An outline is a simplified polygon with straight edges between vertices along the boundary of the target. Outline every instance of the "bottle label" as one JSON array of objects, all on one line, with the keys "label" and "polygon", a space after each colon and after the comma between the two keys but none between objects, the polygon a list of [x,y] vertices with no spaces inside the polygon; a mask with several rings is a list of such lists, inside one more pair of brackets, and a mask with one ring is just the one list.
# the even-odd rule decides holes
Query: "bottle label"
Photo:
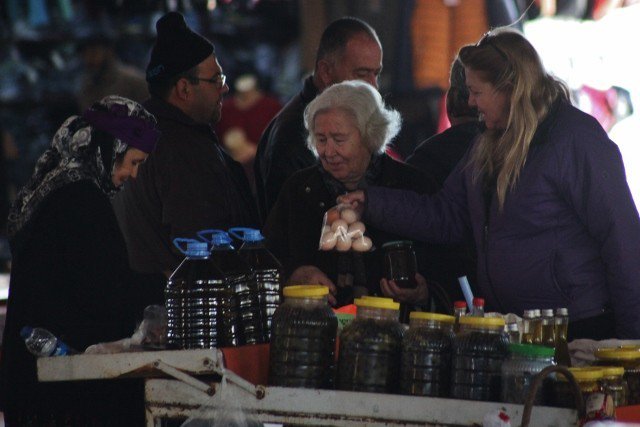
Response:
[{"label": "bottle label", "polygon": [[68,355],[70,352],[69,347],[65,344],[64,343],[59,341],[58,344],[55,349],[51,356],[61,356]]}]

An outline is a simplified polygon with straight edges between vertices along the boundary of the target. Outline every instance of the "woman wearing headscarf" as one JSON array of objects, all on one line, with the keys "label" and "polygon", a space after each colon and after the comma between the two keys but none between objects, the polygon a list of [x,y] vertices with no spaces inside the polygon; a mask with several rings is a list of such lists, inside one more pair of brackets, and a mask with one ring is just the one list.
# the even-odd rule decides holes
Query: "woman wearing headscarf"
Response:
[{"label": "woman wearing headscarf", "polygon": [[[397,135],[401,125],[401,115],[386,106],[380,94],[371,85],[358,81],[346,81],[329,87],[310,103],[304,113],[304,123],[308,132],[307,145],[316,155],[319,161],[317,165],[297,172],[285,184],[265,224],[264,233],[270,249],[283,263],[287,280],[291,283],[318,283],[328,286],[336,296],[338,306],[350,303],[355,295],[388,295],[389,282],[383,279],[383,244],[400,239],[398,235],[371,226],[366,231],[376,249],[370,252],[358,252],[318,251],[324,212],[336,205],[336,197],[349,191],[373,185],[414,190],[419,193],[433,193],[437,188],[433,177],[412,167],[394,160],[385,154],[385,146]],[[428,295],[426,278],[430,279],[441,270],[439,251],[433,247],[427,248],[423,245],[415,245],[419,271],[417,288],[401,290],[394,295],[399,302],[411,301],[421,305],[427,302]]]},{"label": "woman wearing headscarf", "polygon": [[342,200],[363,209],[366,223],[403,235],[411,235],[428,242],[459,242],[470,228],[477,248],[478,287],[490,310],[520,314],[526,309],[569,307],[569,339],[640,338],[640,220],[629,191],[619,150],[595,119],[572,106],[566,85],[547,73],[534,47],[519,33],[504,28],[487,33],[477,44],[463,47],[459,53],[470,94],[469,105],[477,108],[486,128],[446,181],[443,190],[431,197],[381,188],[372,188],[346,196]]},{"label": "woman wearing headscarf", "polygon": [[126,247],[109,199],[127,179],[135,178],[138,167],[154,148],[159,135],[154,117],[136,102],[116,96],[109,96],[96,103],[81,116],[73,116],[66,120],[55,134],[50,147],[38,160],[31,179],[20,192],[9,214],[8,231],[12,255],[12,268],[0,371],[0,388],[5,419],[8,426],[53,425],[143,425],[144,409],[140,403],[143,393],[139,383],[136,388],[124,383],[95,382],[39,383],[36,374],[36,358],[28,352],[19,331],[26,326],[45,328],[71,347],[80,351],[92,344],[117,340],[131,335],[145,305],[157,301],[157,297],[146,295],[142,278],[133,276],[128,266]]}]

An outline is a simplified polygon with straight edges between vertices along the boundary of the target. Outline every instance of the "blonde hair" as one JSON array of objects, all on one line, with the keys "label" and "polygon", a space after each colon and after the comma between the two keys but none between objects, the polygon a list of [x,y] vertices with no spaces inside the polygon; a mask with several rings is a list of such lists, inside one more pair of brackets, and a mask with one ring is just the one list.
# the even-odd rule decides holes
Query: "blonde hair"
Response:
[{"label": "blonde hair", "polygon": [[531,142],[538,126],[546,116],[554,102],[559,98],[569,102],[570,94],[566,85],[546,72],[539,56],[534,48],[519,32],[506,28],[498,28],[484,35],[477,44],[463,47],[459,53],[459,58],[465,68],[475,71],[497,91],[501,91],[510,97],[509,115],[506,129],[487,129],[480,137],[472,152],[470,163],[474,171],[474,183],[483,178],[496,177],[496,191],[500,210],[503,209],[507,193],[515,187],[522,169],[525,165]]}]

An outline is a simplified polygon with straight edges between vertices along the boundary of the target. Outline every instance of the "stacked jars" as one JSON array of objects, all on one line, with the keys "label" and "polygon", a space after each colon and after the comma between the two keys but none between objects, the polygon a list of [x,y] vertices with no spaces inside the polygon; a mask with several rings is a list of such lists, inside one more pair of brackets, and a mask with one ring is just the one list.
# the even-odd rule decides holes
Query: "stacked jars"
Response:
[{"label": "stacked jars", "polygon": [[332,388],[335,368],[335,344],[337,329],[337,318],[327,303],[328,288],[320,285],[285,286],[283,293],[285,300],[275,311],[273,315],[270,354],[269,384],[279,386],[313,388]]},{"label": "stacked jars", "polygon": [[349,325],[345,326],[340,335],[337,384],[337,388],[343,390],[388,393],[398,392],[402,341],[404,329],[398,320],[399,312],[399,304],[388,298],[368,297],[354,300],[357,310],[356,318]]},{"label": "stacked jars", "polygon": [[623,377],[627,384],[628,390],[627,401],[629,405],[635,405],[640,404],[640,350],[637,348],[601,348],[594,353],[597,360],[596,364],[603,366],[616,366],[623,367],[625,371]]},{"label": "stacked jars", "polygon": [[422,312],[411,312],[410,317],[410,328],[404,336],[402,347],[401,382],[401,394],[440,397],[449,397],[450,365],[452,344],[454,339],[453,327],[455,318],[451,316],[434,313]]},{"label": "stacked jars", "polygon": [[[509,344],[509,357],[503,364],[501,369],[502,381],[501,393],[503,402],[523,404],[528,396],[529,390],[536,375],[548,366],[554,365],[554,349],[548,347],[530,344]],[[544,387],[538,389],[534,402],[534,404],[539,405],[544,404],[547,400],[544,396]]]},{"label": "stacked jars", "polygon": [[460,319],[460,332],[453,341],[451,397],[461,399],[496,401],[500,398],[501,376],[501,366],[507,355],[509,342],[508,337],[504,331],[505,319],[493,317],[477,317],[465,316]]}]

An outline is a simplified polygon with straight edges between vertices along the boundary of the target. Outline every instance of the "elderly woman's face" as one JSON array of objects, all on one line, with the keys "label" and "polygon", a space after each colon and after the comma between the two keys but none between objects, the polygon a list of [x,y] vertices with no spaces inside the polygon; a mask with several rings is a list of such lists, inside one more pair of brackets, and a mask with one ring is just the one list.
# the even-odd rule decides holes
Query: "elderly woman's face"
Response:
[{"label": "elderly woman's face", "polygon": [[353,116],[340,109],[333,109],[316,114],[314,121],[314,135],[316,147],[323,168],[335,178],[345,184],[348,189],[354,189],[365,174],[372,154],[364,144]]},{"label": "elderly woman's face", "polygon": [[124,157],[120,160],[117,160],[115,164],[112,176],[112,181],[115,187],[120,187],[130,178],[136,178],[139,166],[141,164],[147,159],[148,154],[136,148],[129,147],[125,153]]}]

